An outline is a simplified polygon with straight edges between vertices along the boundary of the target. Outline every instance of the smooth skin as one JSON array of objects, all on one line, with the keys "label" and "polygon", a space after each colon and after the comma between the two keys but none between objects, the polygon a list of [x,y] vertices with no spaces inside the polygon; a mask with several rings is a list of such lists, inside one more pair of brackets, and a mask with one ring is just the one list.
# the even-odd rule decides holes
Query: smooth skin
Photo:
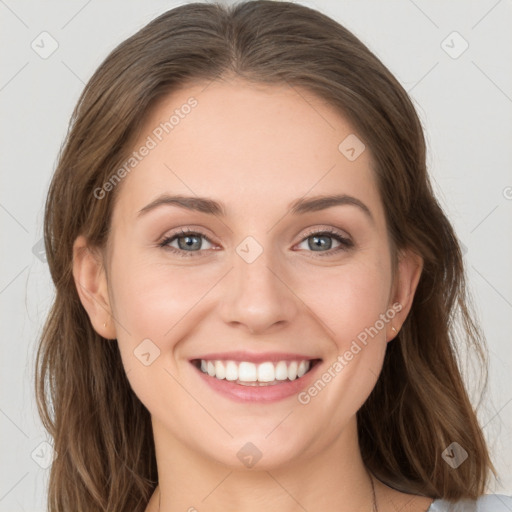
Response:
[{"label": "smooth skin", "polygon": [[[198,103],[118,185],[109,241],[104,251],[89,247],[82,236],[75,241],[73,272],[80,298],[96,331],[110,343],[118,342],[126,374],[134,391],[151,414],[160,482],[145,511],[175,511],[295,512],[299,510],[331,512],[372,511],[371,483],[361,458],[357,440],[356,413],[372,391],[381,369],[387,343],[393,340],[407,316],[422,269],[422,258],[411,252],[400,253],[398,273],[392,281],[390,249],[383,208],[375,181],[369,147],[354,162],[346,158],[337,147],[354,129],[337,111],[309,92],[291,87],[248,83],[237,78],[190,85],[164,98],[150,113],[133,148],[139,149],[156,128],[193,96]],[[189,360],[200,355],[233,350],[298,353],[322,359],[319,375],[348,350],[353,340],[397,302],[403,307],[313,400],[304,406],[294,396],[269,404],[237,403],[207,387]],[[375,481],[379,512],[425,511],[433,500],[401,493]],[[206,197],[222,203],[226,216],[188,210],[169,203],[138,213],[162,194]],[[294,200],[345,193],[367,205],[372,218],[355,205],[340,205],[294,216],[289,207]],[[236,248],[250,235],[264,251],[251,264],[241,257]],[[147,366],[133,353],[145,338],[161,350],[157,358]],[[250,441],[263,455],[250,470],[241,463],[236,453]],[[310,233],[330,229],[354,244],[347,249],[328,233],[321,248]],[[202,234],[197,238],[174,238],[162,247],[161,242],[183,228]]]}]

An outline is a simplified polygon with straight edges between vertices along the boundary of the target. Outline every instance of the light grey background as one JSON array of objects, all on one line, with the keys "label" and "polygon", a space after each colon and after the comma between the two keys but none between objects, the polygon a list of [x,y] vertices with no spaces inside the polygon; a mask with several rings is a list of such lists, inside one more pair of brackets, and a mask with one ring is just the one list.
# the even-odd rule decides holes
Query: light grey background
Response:
[{"label": "light grey background", "polygon": [[[429,164],[436,191],[464,246],[469,283],[481,324],[487,336],[491,356],[490,393],[479,414],[502,480],[492,482],[489,492],[512,493],[512,339],[512,281],[511,277],[512,245],[512,6],[511,0],[449,1],[436,0],[356,1],[317,0],[300,2],[326,13],[354,32],[379,56],[411,94],[425,127],[429,148]],[[72,110],[84,85],[110,50],[161,12],[186,2],[127,0],[105,2],[81,0],[36,3],[25,0],[0,0],[1,67],[0,84],[1,145],[0,154],[0,292],[1,360],[0,435],[1,457],[0,480],[0,511],[43,511],[46,485],[51,449],[44,443],[49,441],[36,415],[33,393],[33,365],[36,342],[54,294],[46,265],[32,250],[41,238],[43,201]],[[53,54],[44,59],[32,49],[31,43],[42,52],[51,50],[52,37],[59,46]]]}]

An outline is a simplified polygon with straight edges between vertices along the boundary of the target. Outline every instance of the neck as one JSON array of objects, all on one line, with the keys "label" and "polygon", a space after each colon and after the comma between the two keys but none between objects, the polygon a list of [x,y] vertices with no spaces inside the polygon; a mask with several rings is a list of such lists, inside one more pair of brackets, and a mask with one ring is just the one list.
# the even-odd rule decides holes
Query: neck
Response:
[{"label": "neck", "polygon": [[159,479],[159,485],[146,512],[171,512],[177,510],[207,510],[213,512],[237,509],[241,512],[278,512],[294,512],[299,508],[307,510],[322,510],[326,512],[373,512],[372,481],[362,461],[358,445],[355,417],[341,435],[320,452],[316,451],[314,456],[299,456],[280,465],[264,464],[264,456],[252,469],[228,466],[211,459],[170,437],[161,425],[153,420],[153,424]]}]

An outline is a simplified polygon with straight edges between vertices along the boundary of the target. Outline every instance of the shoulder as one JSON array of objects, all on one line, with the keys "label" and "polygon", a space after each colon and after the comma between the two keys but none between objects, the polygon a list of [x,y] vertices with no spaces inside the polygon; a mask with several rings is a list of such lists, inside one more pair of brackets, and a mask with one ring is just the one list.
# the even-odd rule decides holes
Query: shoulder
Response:
[{"label": "shoulder", "polygon": [[512,496],[508,496],[500,494],[491,494],[489,495],[484,495],[475,500],[460,500],[456,502],[451,502],[447,500],[438,499],[433,502],[427,512],[512,512]]}]

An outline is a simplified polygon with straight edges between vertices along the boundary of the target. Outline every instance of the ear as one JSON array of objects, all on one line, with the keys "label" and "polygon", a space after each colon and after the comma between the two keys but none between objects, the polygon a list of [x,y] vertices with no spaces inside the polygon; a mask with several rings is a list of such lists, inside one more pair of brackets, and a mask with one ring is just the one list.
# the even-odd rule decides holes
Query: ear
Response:
[{"label": "ear", "polygon": [[103,258],[99,250],[90,247],[85,236],[78,236],[73,245],[73,275],[78,294],[82,304],[86,310],[90,319],[92,326],[99,335],[107,339],[115,339],[116,335],[115,326],[113,320],[108,292],[107,279],[104,266]]},{"label": "ear", "polygon": [[414,296],[423,268],[423,258],[419,255],[411,250],[400,251],[397,272],[391,295],[390,307],[394,307],[397,312],[394,318],[387,325],[387,341],[389,342],[396,337],[407,317],[412,306]]}]

